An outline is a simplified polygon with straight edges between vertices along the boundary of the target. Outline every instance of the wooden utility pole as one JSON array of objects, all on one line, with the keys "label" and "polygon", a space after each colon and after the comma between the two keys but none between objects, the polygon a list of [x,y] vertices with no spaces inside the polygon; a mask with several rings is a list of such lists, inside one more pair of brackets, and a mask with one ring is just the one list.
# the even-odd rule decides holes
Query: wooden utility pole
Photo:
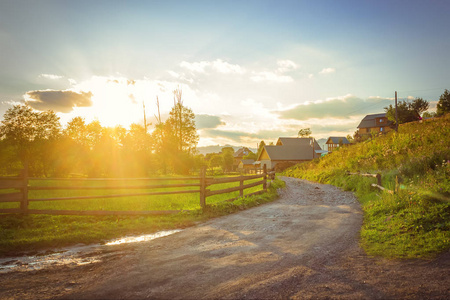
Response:
[{"label": "wooden utility pole", "polygon": [[143,109],[144,125],[145,133],[146,135],[148,131],[147,130],[147,122],[146,117],[145,104],[143,100]]},{"label": "wooden utility pole", "polygon": [[395,112],[396,128],[396,132],[398,132],[398,116],[397,101],[397,91],[395,91]]}]

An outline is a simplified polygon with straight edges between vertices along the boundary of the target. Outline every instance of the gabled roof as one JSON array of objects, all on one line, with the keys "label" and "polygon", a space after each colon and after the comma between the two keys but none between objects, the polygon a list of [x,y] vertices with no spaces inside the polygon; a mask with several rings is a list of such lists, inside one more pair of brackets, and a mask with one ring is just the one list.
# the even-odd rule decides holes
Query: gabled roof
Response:
[{"label": "gabled roof", "polygon": [[[291,145],[285,146],[284,145],[278,146],[270,145],[272,146],[265,146],[264,148],[271,160],[311,160],[313,157],[312,147],[308,145],[309,146],[295,146]],[[318,151],[321,148],[319,147]]]},{"label": "gabled roof", "polygon": [[242,157],[248,155],[250,153],[254,153],[251,150],[246,147],[243,147],[236,151],[233,155],[235,158]]},{"label": "gabled roof", "polygon": [[277,141],[276,145],[293,146],[310,146],[311,140],[313,138],[306,138],[288,137],[280,137]]},{"label": "gabled roof", "polygon": [[345,144],[350,144],[350,143],[346,137],[329,137],[326,143],[327,144],[331,143],[332,144],[339,144],[339,142],[342,138],[342,143]]},{"label": "gabled roof", "polygon": [[240,161],[242,162],[241,163],[244,165],[253,165],[255,161],[254,159],[244,159]]},{"label": "gabled roof", "polygon": [[[384,118],[386,117],[386,113],[381,113],[379,114],[374,114],[366,115],[357,127],[358,128],[367,128],[376,127],[380,125],[377,125],[376,120],[378,118]],[[388,121],[388,125],[389,124],[393,122]]]}]

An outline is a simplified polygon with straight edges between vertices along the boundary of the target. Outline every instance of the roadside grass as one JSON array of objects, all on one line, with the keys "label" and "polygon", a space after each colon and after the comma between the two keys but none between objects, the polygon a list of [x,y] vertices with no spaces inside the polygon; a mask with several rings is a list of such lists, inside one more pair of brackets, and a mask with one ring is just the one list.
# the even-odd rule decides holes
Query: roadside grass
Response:
[{"label": "roadside grass", "polygon": [[[364,221],[361,231],[361,245],[369,255],[377,255],[389,258],[429,258],[450,248],[450,114],[444,117],[420,123],[416,122],[401,125],[398,133],[390,132],[383,136],[375,137],[368,141],[342,148],[318,160],[298,165],[285,171],[284,175],[306,179],[318,182],[332,184],[346,190],[354,191],[360,201],[364,214]],[[395,195],[373,189],[370,185],[376,179],[354,175],[347,175],[346,171],[368,173],[381,173],[383,186],[391,190],[397,190]]]},{"label": "roadside grass", "polygon": [[[212,218],[228,214],[274,200],[277,196],[277,189],[284,185],[283,181],[276,179],[271,184],[267,193],[255,196],[245,197],[247,194],[262,190],[261,185],[245,190],[244,197],[231,202],[225,200],[239,196],[239,192],[230,193],[212,196],[207,198],[207,206],[203,211],[200,206],[199,193],[174,195],[148,196],[142,196],[119,198],[104,198],[84,200],[73,200],[38,202],[30,202],[30,208],[37,209],[94,210],[119,210],[123,211],[156,210],[186,210],[177,214],[148,216],[100,216],[14,215],[0,215],[0,256],[29,254],[43,249],[73,245],[81,243],[86,244],[102,242],[127,235],[147,234],[163,230],[189,227]],[[64,197],[129,193],[129,190],[84,190],[30,191],[30,198]],[[30,186],[54,185],[54,184],[79,186],[81,183],[57,182],[38,180],[32,180]],[[223,189],[239,185],[238,183],[215,184],[214,189]],[[19,203],[0,203],[0,207],[5,208],[18,207]],[[106,183],[86,182],[90,186],[104,186]],[[261,179],[245,181],[247,184]]]}]

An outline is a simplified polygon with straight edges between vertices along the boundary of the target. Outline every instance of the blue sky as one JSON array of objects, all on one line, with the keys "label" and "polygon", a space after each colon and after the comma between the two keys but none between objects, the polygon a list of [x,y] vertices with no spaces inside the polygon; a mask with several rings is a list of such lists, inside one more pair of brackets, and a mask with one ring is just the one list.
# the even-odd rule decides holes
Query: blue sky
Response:
[{"label": "blue sky", "polygon": [[255,146],[259,140],[272,141],[281,136],[295,136],[299,129],[309,127],[317,138],[353,133],[364,114],[384,112],[382,108],[392,103],[395,89],[401,99],[425,98],[433,107],[445,88],[450,89],[450,54],[450,29],[448,25],[449,1],[24,1],[0,0],[0,115],[16,103],[27,102],[36,109],[54,109],[64,123],[76,116],[84,116],[88,122],[97,118],[104,126],[123,125],[142,122],[142,101],[146,103],[147,115],[152,116],[156,111],[156,96],[160,100],[163,116],[168,113],[173,102],[172,90],[182,87],[184,103],[196,113],[201,145],[226,144]]}]

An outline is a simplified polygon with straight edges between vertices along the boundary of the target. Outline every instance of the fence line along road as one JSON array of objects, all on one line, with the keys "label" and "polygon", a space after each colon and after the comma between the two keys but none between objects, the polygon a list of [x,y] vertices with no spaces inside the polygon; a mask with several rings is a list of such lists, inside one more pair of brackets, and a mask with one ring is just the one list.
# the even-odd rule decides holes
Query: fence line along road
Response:
[{"label": "fence line along road", "polygon": [[[20,202],[20,208],[0,208],[0,213],[44,214],[59,215],[157,215],[178,213],[183,210],[134,211],[95,211],[36,209],[29,209],[29,203],[39,201],[51,201],[82,200],[104,198],[115,198],[137,196],[147,196],[176,194],[199,193],[200,205],[203,209],[207,206],[206,201],[207,197],[215,195],[239,191],[239,197],[232,198],[224,201],[233,201],[244,196],[244,190],[250,188],[261,185],[264,188],[260,191],[245,195],[247,196],[256,195],[267,191],[267,180],[269,175],[271,180],[275,177],[273,172],[267,173],[265,165],[260,175],[243,175],[234,177],[214,178],[206,176],[206,168],[202,168],[199,177],[154,178],[61,178],[38,178],[28,177],[28,173],[26,169],[22,171],[22,176],[16,177],[0,177],[0,190],[20,190],[15,192],[0,193],[0,202]],[[43,198],[31,199],[28,198],[29,191],[44,190],[89,190],[128,189],[146,189],[146,190],[166,188],[190,188],[192,187],[198,187],[198,189],[189,189],[170,191],[159,191],[140,193],[115,194],[84,196]],[[109,186],[88,187],[80,186],[29,186],[29,180],[73,182],[77,182],[82,181],[86,182],[141,181],[155,182],[167,180],[188,181],[198,181],[194,183],[166,184],[115,186],[107,185]],[[208,188],[216,184],[228,183],[239,182],[239,186],[218,190],[211,190]],[[262,178],[262,180],[248,184],[244,184],[247,180],[252,180]]]}]

